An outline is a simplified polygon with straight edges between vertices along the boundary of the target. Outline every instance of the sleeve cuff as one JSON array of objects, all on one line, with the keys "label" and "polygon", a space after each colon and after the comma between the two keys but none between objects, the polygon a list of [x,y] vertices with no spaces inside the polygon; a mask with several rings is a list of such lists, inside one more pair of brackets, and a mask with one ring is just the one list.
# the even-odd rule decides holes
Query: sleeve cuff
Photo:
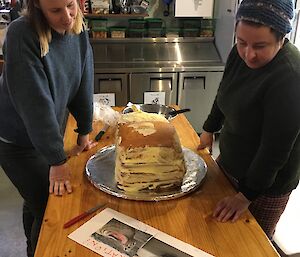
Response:
[{"label": "sleeve cuff", "polygon": [[61,161],[52,165],[53,166],[59,166],[65,164],[67,161],[67,159],[65,159]]},{"label": "sleeve cuff", "polygon": [[238,188],[241,193],[243,193],[243,194],[248,200],[252,201],[256,199],[260,194],[261,196],[261,192],[260,192],[253,190],[246,186],[242,183],[240,182],[239,184],[239,188]]},{"label": "sleeve cuff", "polygon": [[75,131],[73,132],[75,132],[81,135],[85,135],[89,134],[92,130],[92,128],[85,129],[81,129],[77,128],[73,130]]}]

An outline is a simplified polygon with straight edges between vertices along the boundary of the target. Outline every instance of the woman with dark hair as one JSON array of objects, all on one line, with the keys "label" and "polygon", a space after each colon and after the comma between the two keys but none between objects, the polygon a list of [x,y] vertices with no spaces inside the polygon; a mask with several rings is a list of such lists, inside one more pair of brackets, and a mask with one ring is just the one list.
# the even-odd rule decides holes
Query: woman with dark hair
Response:
[{"label": "woman with dark hair", "polygon": [[63,139],[63,127],[67,109],[76,118],[78,136],[76,153],[89,149],[95,145],[89,138],[92,127],[93,106],[92,102],[93,88],[93,58],[92,51],[77,0],[28,0],[26,10],[23,16],[12,22],[9,26],[3,48],[4,64],[3,71],[0,81],[0,164],[8,177],[16,187],[24,200],[23,215],[24,228],[27,239],[27,249],[28,255],[33,257],[49,193],[56,195],[61,195],[72,192],[71,181],[71,171],[68,166]]},{"label": "woman with dark hair", "polygon": [[276,225],[287,204],[291,191],[296,188],[299,182],[300,170],[300,54],[298,49],[284,37],[292,30],[291,24],[294,8],[292,0],[243,0],[236,14],[236,36],[237,42],[229,55],[222,80],[210,114],[205,122],[203,127],[204,131],[201,135],[199,149],[212,148],[214,132],[221,130],[220,139],[220,155],[217,161],[224,172],[237,189],[237,193],[220,200],[212,214],[220,222],[236,221],[244,211],[248,208],[267,235],[271,240],[274,233]]}]

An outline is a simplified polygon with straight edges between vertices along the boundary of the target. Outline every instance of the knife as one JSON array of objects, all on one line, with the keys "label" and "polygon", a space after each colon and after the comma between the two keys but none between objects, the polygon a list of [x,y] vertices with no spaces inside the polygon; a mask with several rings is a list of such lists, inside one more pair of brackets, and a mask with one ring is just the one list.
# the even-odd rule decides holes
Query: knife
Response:
[{"label": "knife", "polygon": [[71,226],[77,222],[83,219],[89,215],[93,213],[99,209],[105,206],[107,204],[100,204],[88,210],[73,218],[64,224],[63,228],[67,228]]},{"label": "knife", "polygon": [[96,134],[95,140],[98,141],[100,140],[106,131],[109,127],[108,123],[107,125],[106,123],[97,135]]},{"label": "knife", "polygon": [[178,114],[191,111],[191,109],[187,108],[185,109],[183,109],[171,111],[167,113],[168,115],[173,116],[177,115]]}]

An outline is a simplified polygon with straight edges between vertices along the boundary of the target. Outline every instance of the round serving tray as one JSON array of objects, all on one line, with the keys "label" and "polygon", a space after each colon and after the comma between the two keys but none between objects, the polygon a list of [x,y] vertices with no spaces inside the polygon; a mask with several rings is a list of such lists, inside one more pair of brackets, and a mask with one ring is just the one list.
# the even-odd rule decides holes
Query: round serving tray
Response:
[{"label": "round serving tray", "polygon": [[186,169],[187,170],[181,187],[172,191],[162,192],[158,192],[146,191],[134,193],[129,193],[118,188],[115,179],[115,144],[101,149],[89,159],[86,165],[86,173],[87,177],[94,186],[104,192],[117,197],[133,200],[156,201],[174,199],[185,195],[197,189],[206,175],[207,171],[207,165],[201,157],[188,148],[182,147],[185,161]]}]

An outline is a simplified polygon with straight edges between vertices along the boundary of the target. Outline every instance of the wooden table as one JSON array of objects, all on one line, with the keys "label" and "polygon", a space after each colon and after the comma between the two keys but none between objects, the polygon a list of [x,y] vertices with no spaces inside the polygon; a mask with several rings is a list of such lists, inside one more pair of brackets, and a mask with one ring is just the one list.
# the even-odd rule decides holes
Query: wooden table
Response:
[{"label": "wooden table", "polygon": [[[57,197],[50,195],[36,251],[35,257],[95,257],[99,255],[66,237],[94,215],[92,215],[64,230],[62,225],[75,216],[93,207],[100,202],[106,202],[108,207],[136,219],[213,255],[220,257],[260,257],[279,256],[250,212],[245,213],[236,223],[221,223],[212,218],[212,212],[217,202],[225,196],[232,195],[235,191],[212,158],[206,150],[198,152],[208,165],[208,171],[204,182],[198,190],[178,199],[156,202],[149,202],[126,200],[109,195],[94,187],[87,179],[84,172],[86,162],[98,149],[114,143],[113,130],[109,129],[104,135],[96,148],[81,154],[77,157],[72,157],[68,162],[72,172],[73,193],[62,197]],[[180,138],[182,145],[195,151],[199,142],[199,138],[183,114],[181,114],[171,121],[175,126]],[[68,122],[65,137],[65,146],[67,150],[74,146],[77,134],[73,132],[75,125],[74,119],[70,116]],[[95,135],[103,125],[98,121],[94,126],[94,131],[91,136]]]}]

